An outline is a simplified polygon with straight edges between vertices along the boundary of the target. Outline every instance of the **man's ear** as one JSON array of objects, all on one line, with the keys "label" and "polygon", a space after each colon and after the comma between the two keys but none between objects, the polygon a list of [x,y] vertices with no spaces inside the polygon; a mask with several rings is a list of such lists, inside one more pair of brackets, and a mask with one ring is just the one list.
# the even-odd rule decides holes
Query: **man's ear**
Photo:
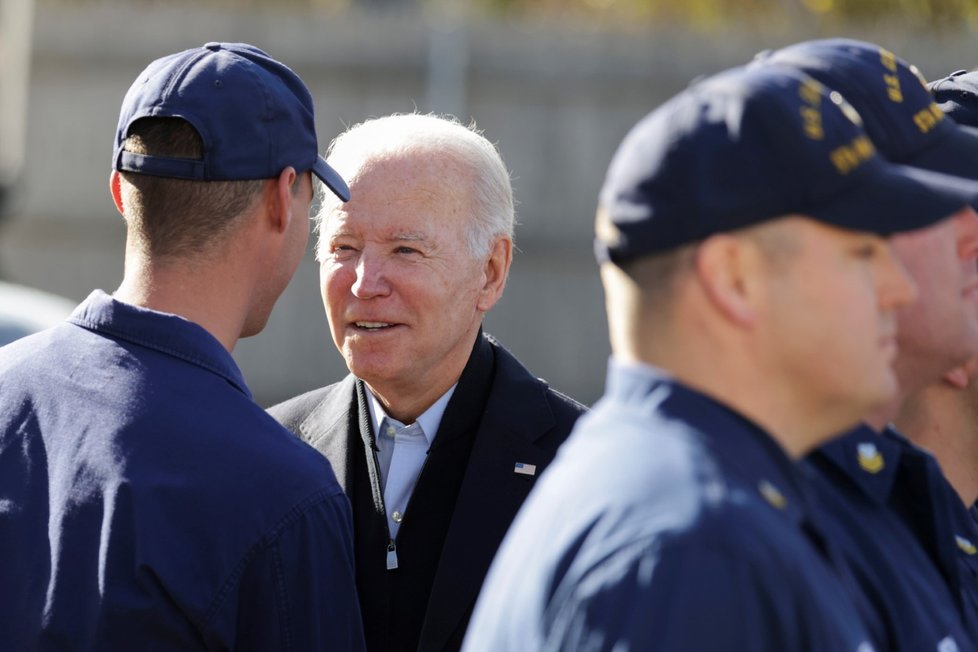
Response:
[{"label": "man's ear", "polygon": [[121,176],[117,170],[113,170],[110,175],[110,193],[114,203],[119,213],[124,216],[125,214],[124,208],[121,195]]},{"label": "man's ear", "polygon": [[708,238],[699,245],[695,254],[696,275],[711,304],[732,323],[743,328],[749,328],[757,321],[757,275],[760,269],[760,253],[756,245],[748,239],[729,234],[718,234]]},{"label": "man's ear", "polygon": [[512,260],[512,253],[513,243],[511,238],[507,236],[500,236],[494,241],[488,257],[484,265],[483,272],[484,283],[480,293],[477,309],[483,312],[487,312],[492,308],[502,295],[504,290]]},{"label": "man's ear", "polygon": [[978,370],[978,357],[974,357],[963,364],[955,367],[944,374],[943,377],[944,382],[956,389],[966,389]]},{"label": "man's ear", "polygon": [[299,183],[299,178],[294,168],[290,166],[285,168],[266,190],[266,199],[269,209],[269,216],[272,221],[273,228],[280,233],[284,233],[288,228],[292,219],[293,185]]}]

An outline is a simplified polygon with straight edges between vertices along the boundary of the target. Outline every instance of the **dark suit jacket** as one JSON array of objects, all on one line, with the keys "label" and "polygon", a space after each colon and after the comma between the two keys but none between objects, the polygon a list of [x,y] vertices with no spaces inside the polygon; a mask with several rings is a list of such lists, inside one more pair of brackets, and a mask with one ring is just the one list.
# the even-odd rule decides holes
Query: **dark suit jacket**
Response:
[{"label": "dark suit jacket", "polygon": [[[585,407],[538,380],[496,341],[481,332],[443,417],[397,537],[399,569],[388,572],[384,566],[386,515],[378,496],[379,482],[373,449],[373,435],[363,382],[350,375],[337,383],[302,395],[270,408],[269,413],[327,457],[353,505],[357,545],[357,579],[369,650],[376,652],[392,650],[458,650],[483,580],[506,530],[539,475],[551,460]],[[536,476],[515,472],[516,463],[536,466]]]}]

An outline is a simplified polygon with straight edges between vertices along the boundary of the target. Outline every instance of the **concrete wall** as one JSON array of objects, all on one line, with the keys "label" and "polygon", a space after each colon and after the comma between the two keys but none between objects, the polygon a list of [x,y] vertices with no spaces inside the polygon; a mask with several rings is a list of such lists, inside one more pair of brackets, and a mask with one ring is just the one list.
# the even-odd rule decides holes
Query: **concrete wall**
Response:
[{"label": "concrete wall", "polygon": [[[487,326],[536,373],[560,389],[589,403],[600,395],[608,351],[601,293],[591,252],[591,223],[596,197],[608,161],[624,133],[639,118],[694,77],[745,61],[757,50],[819,35],[813,25],[790,25],[764,32],[742,28],[706,34],[673,27],[627,32],[555,25],[461,24],[445,16],[333,14],[326,11],[248,13],[103,2],[70,9],[51,0],[37,6],[27,139],[28,158],[13,217],[0,224],[0,276],[81,301],[94,286],[112,291],[121,279],[124,229],[107,193],[111,146],[119,104],[128,85],[152,58],[211,40],[239,40],[254,43],[291,65],[308,83],[316,99],[318,129],[323,146],[347,124],[394,111],[431,110],[452,112],[475,121],[499,146],[513,173],[518,204],[517,253],[505,297],[487,319]],[[318,272],[310,251],[263,334],[242,342],[235,354],[259,402],[267,404],[340,378],[346,368],[332,347],[318,292]],[[969,33],[919,35],[895,28],[870,32],[834,31],[883,43],[933,77],[978,63]]]}]

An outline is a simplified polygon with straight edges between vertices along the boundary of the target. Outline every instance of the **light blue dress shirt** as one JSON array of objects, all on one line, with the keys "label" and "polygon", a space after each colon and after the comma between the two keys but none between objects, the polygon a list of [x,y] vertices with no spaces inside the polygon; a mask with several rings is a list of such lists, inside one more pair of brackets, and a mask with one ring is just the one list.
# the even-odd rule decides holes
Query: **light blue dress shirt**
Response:
[{"label": "light blue dress shirt", "polygon": [[406,425],[388,416],[379,400],[371,393],[368,403],[376,437],[378,465],[380,471],[390,535],[395,540],[410,499],[448,403],[457,385],[453,386],[411,424]]}]

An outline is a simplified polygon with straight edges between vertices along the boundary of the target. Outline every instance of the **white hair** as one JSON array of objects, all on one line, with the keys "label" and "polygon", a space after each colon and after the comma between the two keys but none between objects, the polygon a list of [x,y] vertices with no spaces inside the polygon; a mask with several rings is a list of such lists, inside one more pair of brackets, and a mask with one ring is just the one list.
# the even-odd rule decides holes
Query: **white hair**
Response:
[{"label": "white hair", "polygon": [[[469,248],[475,257],[487,256],[493,242],[500,236],[513,237],[515,218],[514,203],[510,175],[496,147],[477,130],[475,124],[465,126],[452,116],[413,113],[392,115],[368,120],[353,126],[335,138],[327,150],[327,162],[349,181],[368,163],[398,155],[430,152],[451,157],[470,171],[473,182],[469,189],[472,203],[469,225],[466,231]],[[341,205],[340,200],[320,187],[320,207],[314,218],[319,237],[316,259],[323,260],[323,224]]]}]

